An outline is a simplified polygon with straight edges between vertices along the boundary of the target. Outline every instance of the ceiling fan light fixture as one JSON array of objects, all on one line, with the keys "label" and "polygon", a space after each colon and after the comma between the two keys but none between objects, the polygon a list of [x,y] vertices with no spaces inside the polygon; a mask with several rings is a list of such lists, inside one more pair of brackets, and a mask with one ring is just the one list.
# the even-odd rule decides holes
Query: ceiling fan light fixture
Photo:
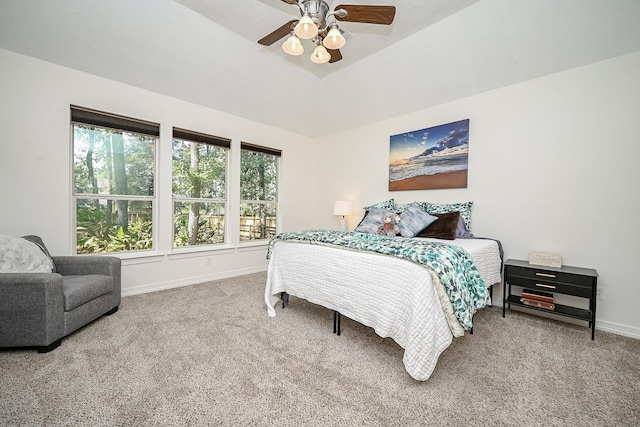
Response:
[{"label": "ceiling fan light fixture", "polygon": [[290,20],[262,38],[257,42],[264,46],[270,46],[288,36],[281,48],[289,55],[297,56],[304,53],[303,40],[311,40],[316,46],[310,58],[312,62],[320,64],[329,62],[334,63],[343,59],[340,49],[346,44],[345,31],[341,27],[340,21],[370,24],[389,25],[393,23],[396,11],[396,6],[362,5],[342,4],[331,9],[329,0],[280,0],[285,3],[296,6],[302,18]]},{"label": "ceiling fan light fixture", "polygon": [[305,13],[298,23],[294,29],[296,36],[302,39],[311,39],[318,34],[318,28],[311,18],[309,14]]},{"label": "ceiling fan light fixture", "polygon": [[331,59],[331,56],[323,45],[319,44],[317,45],[310,57],[311,61],[317,64],[321,64],[326,63]]},{"label": "ceiling fan light fixture", "polygon": [[327,35],[323,40],[323,44],[326,48],[331,49],[340,49],[346,44],[346,40],[341,33],[338,27],[334,25],[332,26]]},{"label": "ceiling fan light fixture", "polygon": [[288,54],[294,56],[298,56],[300,55],[305,51],[299,39],[293,34],[282,44],[282,49]]}]

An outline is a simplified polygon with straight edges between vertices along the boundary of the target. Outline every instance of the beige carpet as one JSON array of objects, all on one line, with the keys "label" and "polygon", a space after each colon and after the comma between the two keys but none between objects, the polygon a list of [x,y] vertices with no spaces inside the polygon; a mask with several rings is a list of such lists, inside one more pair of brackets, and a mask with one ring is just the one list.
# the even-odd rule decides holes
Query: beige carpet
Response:
[{"label": "beige carpet", "polygon": [[640,426],[640,341],[598,331],[593,342],[587,328],[510,311],[503,320],[500,308],[485,309],[475,316],[475,333],[456,340],[443,354],[430,380],[417,383],[403,370],[402,350],[393,340],[380,338],[370,329],[343,317],[341,337],[332,334],[332,312],[296,298],[274,318],[268,318],[262,298],[266,274],[255,274],[242,277],[124,298],[118,314],[102,318],[65,339],[60,347],[47,355],[29,351],[0,351],[0,425],[7,426],[268,426],[316,425],[321,426]]}]

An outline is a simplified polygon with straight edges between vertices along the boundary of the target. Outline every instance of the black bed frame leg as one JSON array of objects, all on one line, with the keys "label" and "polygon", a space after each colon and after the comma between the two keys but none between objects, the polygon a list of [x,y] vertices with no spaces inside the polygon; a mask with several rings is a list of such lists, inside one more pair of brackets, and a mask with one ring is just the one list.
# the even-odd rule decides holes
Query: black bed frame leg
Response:
[{"label": "black bed frame leg", "polygon": [[282,308],[284,309],[288,303],[289,299],[289,295],[285,292],[281,292],[280,296],[282,303]]},{"label": "black bed frame leg", "polygon": [[341,314],[338,312],[334,310],[333,333],[338,335],[339,337],[340,335],[340,330]]},{"label": "black bed frame leg", "polygon": [[[473,335],[473,328],[474,330],[473,325],[470,329],[470,334]],[[472,323],[473,321],[473,317],[475,316],[472,316]]]},{"label": "black bed frame leg", "polygon": [[492,285],[489,289],[491,302],[490,307],[493,307],[493,287]]}]

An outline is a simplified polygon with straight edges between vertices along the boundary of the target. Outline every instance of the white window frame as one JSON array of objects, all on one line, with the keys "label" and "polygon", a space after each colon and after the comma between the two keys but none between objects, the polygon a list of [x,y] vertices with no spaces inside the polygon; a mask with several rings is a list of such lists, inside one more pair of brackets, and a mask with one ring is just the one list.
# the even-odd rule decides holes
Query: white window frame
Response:
[{"label": "white window frame", "polygon": [[[160,134],[160,124],[153,122],[96,110],[70,104],[70,157],[71,227],[70,250],[72,254],[83,256],[77,252],[77,200],[82,199],[99,200],[103,199],[137,201],[151,201],[152,229],[152,247],[148,249],[131,251],[121,251],[95,254],[95,255],[106,254],[123,258],[154,255],[158,249],[158,241],[157,237],[158,229],[158,190],[157,185],[159,172],[158,165]],[[75,124],[86,125],[102,128],[141,134],[155,137],[154,148],[153,196],[81,193],[75,193],[75,174],[74,170],[75,162],[75,143],[74,130]]]},{"label": "white window frame", "polygon": [[[275,227],[275,234],[280,233],[280,205],[279,201],[280,197],[280,173],[282,157],[282,151],[278,149],[257,145],[245,142],[241,142],[239,164],[241,169],[242,155],[242,151],[245,150],[275,156],[276,158],[276,195],[275,200],[251,200],[239,199],[238,208],[244,203],[251,204],[275,204],[276,208]],[[238,234],[238,239],[240,246],[248,246],[263,245],[267,243],[270,238],[241,240],[241,218],[238,210],[237,226],[236,230]],[[239,188],[241,188],[241,181],[239,181]]]},{"label": "white window frame", "polygon": [[[226,149],[225,170],[225,199],[201,198],[176,197],[173,193],[173,188],[171,194],[172,199],[171,206],[172,211],[171,220],[171,252],[176,253],[206,251],[219,248],[226,248],[229,244],[229,201],[230,175],[231,139],[211,135],[174,127],[172,137],[172,143],[176,139],[193,143],[202,143],[211,145]],[[176,202],[224,203],[224,241],[220,243],[190,245],[182,246],[175,246],[175,235],[174,231],[175,227],[173,214]],[[172,158],[171,170],[173,171],[173,160]]]}]

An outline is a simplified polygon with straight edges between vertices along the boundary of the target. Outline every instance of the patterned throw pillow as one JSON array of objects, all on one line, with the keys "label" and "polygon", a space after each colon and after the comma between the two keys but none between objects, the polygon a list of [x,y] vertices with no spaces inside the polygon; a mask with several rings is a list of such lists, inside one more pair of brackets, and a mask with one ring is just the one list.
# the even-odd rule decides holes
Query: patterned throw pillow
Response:
[{"label": "patterned throw pillow", "polygon": [[438,219],[438,218],[429,214],[416,204],[414,203],[405,207],[400,215],[399,227],[401,236],[410,238],[415,236],[420,232],[429,226]]},{"label": "patterned throw pillow", "polygon": [[389,200],[363,207],[364,210],[368,211],[372,209],[373,208],[377,208],[390,210],[394,210],[395,202],[393,198],[389,199]]},{"label": "patterned throw pillow", "polygon": [[437,213],[460,212],[460,216],[464,221],[467,230],[471,231],[471,211],[473,200],[468,202],[454,203],[445,204],[445,203],[417,202],[423,209],[432,214]]},{"label": "patterned throw pillow", "polygon": [[394,211],[400,214],[406,209],[410,206],[413,205],[418,204],[416,205],[420,206],[418,202],[413,202],[409,203],[396,203],[394,206]]},{"label": "patterned throw pillow", "polygon": [[375,208],[369,208],[366,215],[354,231],[359,232],[371,234],[377,234],[378,227],[383,224],[383,218],[386,213],[395,213],[392,211],[387,209]]}]

